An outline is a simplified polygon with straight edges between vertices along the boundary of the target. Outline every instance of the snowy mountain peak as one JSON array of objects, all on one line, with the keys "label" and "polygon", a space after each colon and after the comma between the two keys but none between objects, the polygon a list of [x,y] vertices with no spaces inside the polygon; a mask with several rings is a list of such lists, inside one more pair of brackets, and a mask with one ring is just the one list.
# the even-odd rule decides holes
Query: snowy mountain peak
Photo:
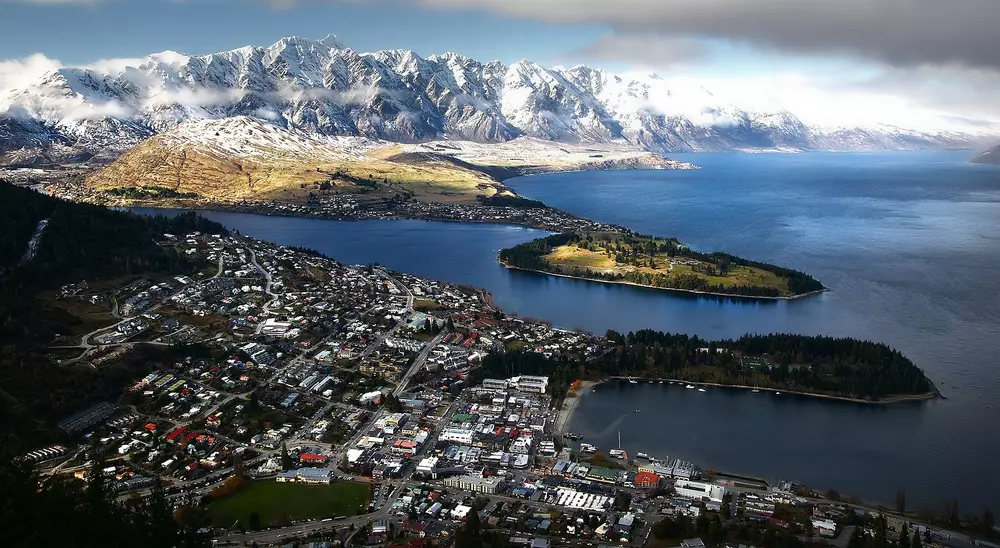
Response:
[{"label": "snowy mountain peak", "polygon": [[335,34],[329,34],[323,38],[318,42],[332,49],[345,49],[346,47]]},{"label": "snowy mountain peak", "polygon": [[740,90],[725,89],[723,95],[697,82],[663,78],[649,73],[619,74],[581,65],[570,68],[546,68],[525,58],[508,66],[495,60],[485,64],[453,52],[425,58],[407,49],[357,53],[331,35],[319,40],[290,36],[266,47],[250,46],[198,57],[166,50],[137,60],[116,60],[48,72],[25,89],[0,90],[0,118],[9,138],[0,143],[0,161],[32,157],[52,158],[49,149],[58,145],[79,154],[114,155],[142,139],[192,121],[248,117],[264,124],[319,137],[352,136],[407,143],[446,138],[498,143],[524,136],[571,143],[625,143],[657,152],[762,149],[888,149],[968,146],[985,135],[1000,135],[1000,127],[980,124],[974,132],[900,128],[874,124],[863,127],[809,127],[781,104],[740,96]]}]

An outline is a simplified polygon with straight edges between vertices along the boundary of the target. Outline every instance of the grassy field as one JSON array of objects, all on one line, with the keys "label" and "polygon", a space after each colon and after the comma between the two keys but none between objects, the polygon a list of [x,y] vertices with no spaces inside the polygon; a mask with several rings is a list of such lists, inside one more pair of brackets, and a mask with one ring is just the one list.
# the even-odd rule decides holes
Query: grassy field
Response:
[{"label": "grassy field", "polygon": [[712,285],[773,287],[784,293],[788,292],[787,281],[772,272],[741,266],[734,266],[725,274],[711,275],[705,272],[696,271],[696,267],[708,266],[698,261],[685,257],[670,258],[665,252],[654,256],[651,267],[648,256],[643,259],[638,266],[616,262],[614,256],[608,257],[603,247],[593,250],[585,249],[572,244],[554,248],[544,259],[548,264],[569,268],[578,268],[603,273],[626,274],[632,272],[642,272],[666,275],[693,275],[703,278]]},{"label": "grassy field", "polygon": [[245,487],[236,493],[209,505],[208,512],[216,523],[222,526],[229,526],[237,520],[247,525],[251,512],[257,512],[263,525],[280,523],[302,519],[357,515],[368,500],[369,486],[358,483],[335,483],[331,485],[312,485],[292,483],[281,483],[271,480],[249,481]]}]

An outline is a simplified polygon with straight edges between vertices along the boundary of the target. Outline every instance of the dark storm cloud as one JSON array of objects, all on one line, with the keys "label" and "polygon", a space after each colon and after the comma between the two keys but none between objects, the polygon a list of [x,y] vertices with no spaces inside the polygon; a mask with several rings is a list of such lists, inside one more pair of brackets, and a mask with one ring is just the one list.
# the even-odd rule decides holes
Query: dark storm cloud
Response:
[{"label": "dark storm cloud", "polygon": [[621,61],[656,70],[663,70],[704,60],[709,56],[709,49],[700,41],[679,37],[664,36],[648,33],[639,34],[618,34],[603,36],[572,54],[572,56],[588,61]]},{"label": "dark storm cloud", "polygon": [[624,32],[650,32],[666,35],[678,34],[730,39],[791,52],[808,53],[849,53],[898,66],[958,64],[973,67],[1000,68],[1000,0],[612,0],[411,0],[422,5],[440,8],[465,8],[482,9],[506,15],[567,24],[606,24]]}]

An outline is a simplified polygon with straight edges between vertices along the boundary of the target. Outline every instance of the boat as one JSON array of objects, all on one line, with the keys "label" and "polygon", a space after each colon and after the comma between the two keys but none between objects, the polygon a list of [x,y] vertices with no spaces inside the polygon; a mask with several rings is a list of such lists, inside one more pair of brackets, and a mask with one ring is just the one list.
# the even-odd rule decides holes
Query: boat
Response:
[{"label": "boat", "polygon": [[684,387],[687,389],[693,389],[694,387],[695,386],[689,384]]},{"label": "boat", "polygon": [[703,388],[698,388],[698,391],[701,392],[705,392],[707,391]]},{"label": "boat", "polygon": [[597,447],[593,445],[586,443],[581,443],[580,448],[581,451],[585,453],[596,453],[597,449]]},{"label": "boat", "polygon": [[636,458],[640,459],[644,459],[648,460],[649,459],[649,455],[645,453],[641,452],[640,452],[636,454]]},{"label": "boat", "polygon": [[638,384],[638,381],[630,377],[629,379],[629,383],[632,384]]},{"label": "boat", "polygon": [[755,388],[752,389],[752,392],[754,393],[758,393],[761,391],[755,387]]},{"label": "boat", "polygon": [[781,393],[776,391],[775,394],[776,395],[780,395]]},{"label": "boat", "polygon": [[639,409],[635,409],[635,413],[640,413],[640,410]]},{"label": "boat", "polygon": [[608,452],[610,457],[615,458],[623,459],[627,460],[627,455],[626,451],[621,448],[621,435],[619,430],[618,435],[618,448],[610,449]]},{"label": "boat", "polygon": [[582,439],[582,436],[579,434],[571,432],[568,432],[564,434],[564,438],[571,440],[577,440]]},{"label": "boat", "polygon": [[664,381],[660,380],[658,384],[663,384]]}]

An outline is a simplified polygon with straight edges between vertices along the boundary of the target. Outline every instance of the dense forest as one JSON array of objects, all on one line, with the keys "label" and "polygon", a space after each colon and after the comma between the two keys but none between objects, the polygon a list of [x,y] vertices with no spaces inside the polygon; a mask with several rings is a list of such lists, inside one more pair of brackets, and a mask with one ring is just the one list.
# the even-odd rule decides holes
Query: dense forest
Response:
[{"label": "dense forest", "polygon": [[[0,429],[25,442],[50,441],[55,434],[51,424],[93,402],[120,394],[123,383],[144,373],[138,366],[114,366],[100,372],[87,368],[64,368],[56,365],[38,348],[79,320],[42,300],[38,296],[66,284],[157,272],[170,273],[191,273],[201,266],[187,257],[157,243],[165,233],[185,234],[194,231],[227,233],[222,226],[192,214],[173,217],[148,217],[55,199],[24,188],[0,183],[0,261]],[[33,257],[22,265],[21,261],[40,220],[49,219]],[[133,362],[146,364],[145,349]]]},{"label": "dense forest", "polygon": [[[51,289],[83,279],[103,278],[151,272],[185,273],[193,270],[195,266],[190,259],[156,243],[167,233],[185,234],[194,231],[227,234],[225,227],[191,213],[169,218],[161,216],[149,217],[55,199],[30,190],[7,184],[0,184],[0,249],[0,343],[24,339],[44,339],[52,333],[35,313],[31,298],[40,290]],[[19,264],[39,221],[49,219],[39,242],[35,256],[25,264]]]},{"label": "dense forest", "polygon": [[[659,288],[697,291],[753,297],[778,297],[782,294],[777,288],[748,285],[732,286],[711,283],[702,276],[691,274],[663,274],[640,271],[625,273],[604,273],[578,268],[569,268],[550,265],[543,258],[555,248],[564,245],[587,245],[586,236],[576,233],[564,233],[550,236],[501,250],[499,256],[500,260],[510,266],[526,269],[544,271],[584,278],[608,281],[621,281]],[[735,265],[767,271],[787,280],[789,294],[798,295],[825,289],[821,283],[806,273],[774,265],[750,260],[720,252],[704,253],[693,251],[672,238],[665,239],[635,234],[622,235],[624,245],[615,257],[616,263],[642,265],[656,254],[665,254],[670,257],[688,258],[711,264],[708,275],[724,274]]]},{"label": "dense forest", "polygon": [[761,387],[876,400],[890,396],[926,394],[934,390],[921,370],[898,351],[883,344],[855,339],[783,334],[747,335],[735,340],[710,341],[686,335],[642,330],[624,335],[610,330],[605,337],[610,349],[599,357],[585,362],[564,357],[548,359],[536,353],[512,352],[487,356],[483,363],[483,376],[510,376],[524,374],[550,375],[554,393],[561,396],[574,379],[598,379],[610,376],[645,376],[734,385],[756,385]]}]

